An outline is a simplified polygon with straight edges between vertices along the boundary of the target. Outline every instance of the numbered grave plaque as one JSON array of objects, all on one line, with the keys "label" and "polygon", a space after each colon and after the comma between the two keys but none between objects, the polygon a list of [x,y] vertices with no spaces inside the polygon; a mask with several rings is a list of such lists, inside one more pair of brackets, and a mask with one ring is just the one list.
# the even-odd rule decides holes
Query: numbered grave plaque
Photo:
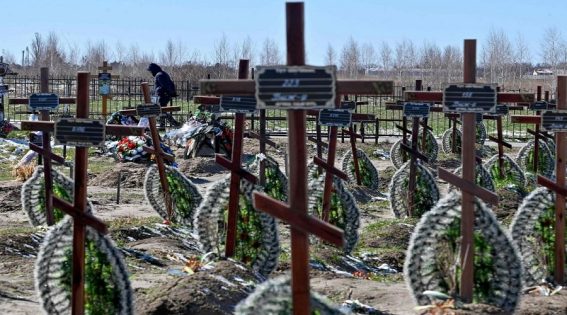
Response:
[{"label": "numbered grave plaque", "polygon": [[509,111],[509,109],[507,105],[497,105],[496,108],[496,115],[503,116],[504,116],[508,115]]},{"label": "numbered grave plaque", "polygon": [[103,96],[109,95],[110,93],[111,74],[109,73],[99,73],[98,76],[99,94]]},{"label": "numbered grave plaque", "polygon": [[157,104],[142,104],[136,106],[136,112],[138,116],[153,117],[157,116],[161,114],[161,106]]},{"label": "numbered grave plaque", "polygon": [[350,126],[352,119],[352,114],[349,110],[341,109],[324,109],[319,112],[319,123],[324,126],[337,127],[346,127]]},{"label": "numbered grave plaque", "polygon": [[494,113],[495,111],[497,99],[497,92],[495,84],[451,84],[443,91],[443,112],[464,113]]},{"label": "numbered grave plaque", "polygon": [[567,131],[567,111],[546,111],[542,113],[542,118],[541,125],[544,130],[552,132],[556,132]]},{"label": "numbered grave plaque", "polygon": [[548,108],[548,103],[545,101],[536,101],[538,102],[531,103],[529,107],[530,110],[536,111],[547,110]]},{"label": "numbered grave plaque", "polygon": [[351,112],[355,110],[356,108],[356,102],[354,101],[341,101],[340,109],[345,109],[351,111]]},{"label": "numbered grave plaque", "polygon": [[257,104],[255,96],[227,96],[223,95],[220,99],[220,111],[239,113],[254,113],[256,110],[256,104]]},{"label": "numbered grave plaque", "polygon": [[84,147],[99,146],[104,143],[105,137],[105,123],[101,120],[84,119],[70,118],[62,118],[55,122],[55,139],[57,144],[72,146]]},{"label": "numbered grave plaque", "polygon": [[429,116],[430,108],[429,104],[423,103],[419,103],[407,102],[403,104],[403,115],[404,117],[413,118],[426,118]]},{"label": "numbered grave plaque", "polygon": [[256,97],[258,102],[257,109],[313,109],[334,108],[334,104],[336,91],[336,68],[333,66],[324,67],[304,66],[267,66],[263,67],[258,67],[256,78]]},{"label": "numbered grave plaque", "polygon": [[59,98],[57,94],[51,93],[34,93],[29,97],[28,106],[31,111],[40,110],[51,110],[57,108],[59,104]]},{"label": "numbered grave plaque", "polygon": [[7,93],[8,91],[8,86],[6,85],[1,85],[0,83],[0,96],[1,96]]}]

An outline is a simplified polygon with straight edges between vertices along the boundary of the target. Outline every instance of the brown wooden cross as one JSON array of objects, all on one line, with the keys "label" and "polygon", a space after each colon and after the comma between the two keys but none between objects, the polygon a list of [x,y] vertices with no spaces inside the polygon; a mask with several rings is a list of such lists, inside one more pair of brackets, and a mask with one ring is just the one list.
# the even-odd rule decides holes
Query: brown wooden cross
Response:
[{"label": "brown wooden cross", "polygon": [[[47,225],[50,226],[54,224],[53,205],[52,197],[53,193],[52,164],[52,160],[60,164],[64,164],[66,159],[52,152],[50,141],[51,137],[49,132],[42,132],[42,146],[32,143],[30,138],[29,148],[33,151],[37,152],[39,156],[39,163],[41,164],[43,159],[44,170],[44,184],[46,220]],[[40,70],[40,93],[49,93],[49,68],[43,66]],[[42,109],[40,112],[40,121],[50,121],[50,109]],[[9,100],[9,104],[28,104],[29,99],[23,98],[14,98]],[[73,98],[59,98],[59,104],[75,104],[75,99]]]},{"label": "brown wooden cross", "polygon": [[[164,152],[161,147],[161,141],[157,127],[155,115],[148,116],[149,126],[153,147],[143,146],[144,151],[154,155],[164,196],[164,199],[168,216],[164,223],[166,224],[170,224],[173,216],[173,203],[169,189],[164,160],[171,162],[175,162],[175,157],[172,155]],[[144,99],[144,103],[150,105],[152,104],[150,94],[148,82],[141,82],[141,88]],[[119,111],[122,115],[137,115],[137,109],[127,109]],[[163,112],[171,112],[180,110],[180,107],[162,107],[159,109]]]},{"label": "brown wooden cross", "polygon": [[[231,160],[217,153],[215,159],[217,163],[231,171],[229,199],[225,251],[225,257],[234,257],[236,245],[238,211],[239,209],[240,181],[242,177],[254,184],[258,181],[255,176],[243,168],[241,164],[243,136],[245,127],[246,113],[235,113],[233,141],[232,140]],[[241,59],[239,62],[238,75],[238,79],[244,80],[248,78],[249,64],[249,60]],[[216,105],[221,103],[219,97],[211,98],[207,98],[201,97],[200,101],[206,102],[211,105]],[[227,94],[220,90],[217,94]]]},{"label": "brown wooden cross", "polygon": [[[87,186],[88,176],[87,172],[88,164],[88,147],[76,147],[75,158],[74,189],[74,195],[73,204],[54,196],[52,198],[54,207],[60,209],[69,215],[73,217],[73,247],[72,270],[72,314],[83,315],[85,298],[84,293],[85,271],[85,249],[86,227],[89,226],[103,234],[109,233],[106,225],[100,220],[90,214],[86,213],[87,205]],[[89,113],[89,91],[90,73],[86,72],[79,72],[77,78],[77,118],[87,118]],[[144,128],[113,125],[106,125],[105,129],[107,134],[118,135],[143,135]],[[38,130],[44,132],[52,132],[55,128],[55,123],[48,121],[22,121],[21,126],[23,130]]]},{"label": "brown wooden cross", "polygon": [[[475,184],[475,140],[476,136],[475,125],[475,113],[462,113],[463,128],[462,135],[462,149],[463,179],[442,168],[438,169],[439,177],[444,180],[454,185],[462,190],[461,243],[461,251],[460,256],[462,269],[460,294],[465,302],[472,302],[474,280],[473,266],[474,258],[474,200],[475,196],[480,198],[487,202],[494,204],[498,204],[498,196],[491,192]],[[476,40],[465,40],[464,45],[464,83],[476,83]],[[419,101],[439,101],[443,99],[443,92],[406,92],[406,100]],[[502,97],[500,92],[498,99]],[[513,101],[518,100],[515,97]]]},{"label": "brown wooden cross", "polygon": [[[331,197],[333,189],[333,176],[336,176],[346,181],[349,177],[345,173],[335,167],[336,148],[337,140],[337,127],[331,126],[329,129],[329,143],[327,144],[321,141],[320,133],[318,139],[313,139],[319,148],[325,146],[327,149],[327,161],[323,161],[322,156],[319,156],[319,149],[317,155],[313,159],[314,163],[326,171],[325,176],[322,205],[323,205],[323,210],[321,214],[322,221],[328,222],[329,218],[331,203]],[[307,114],[314,114],[318,118],[319,112],[314,113],[308,110]],[[337,95],[336,100],[341,99]],[[320,125],[317,119],[317,125],[320,126]],[[336,103],[340,103],[338,100]]]},{"label": "brown wooden cross", "polygon": [[[368,114],[362,114],[352,113],[352,122],[351,126],[347,129],[341,129],[342,133],[349,135],[351,147],[353,164],[354,164],[355,177],[358,185],[361,185],[362,183],[356,145],[357,143],[357,139],[364,139],[363,135],[356,133],[353,124],[357,122],[374,121],[375,119],[374,115]],[[393,91],[376,91],[376,93],[386,94],[381,92],[387,92],[391,93]],[[356,85],[352,86],[350,87],[356,88]],[[387,82],[385,81],[375,81],[378,82]],[[393,81],[389,81],[393,85]]]},{"label": "brown wooden cross", "polygon": [[[308,234],[313,234],[334,245],[343,246],[343,235],[341,230],[321,220],[312,217],[307,214],[307,194],[306,147],[305,143],[306,133],[305,110],[288,110],[288,117],[289,173],[289,205],[273,199],[262,193],[254,192],[254,207],[291,224],[292,270],[292,283],[293,307],[295,315],[306,315],[310,313],[309,264],[309,243]],[[286,3],[287,45],[287,66],[300,66],[305,65],[304,24],[303,3]],[[224,94],[245,95],[253,95],[255,91],[255,82],[251,80],[213,80],[201,82],[201,90],[206,94],[219,94],[221,90]],[[373,81],[336,80],[336,93],[341,94],[345,91],[356,90],[355,94],[375,94],[393,90],[392,82],[380,83]]]},{"label": "brown wooden cross", "polygon": [[[105,119],[106,119],[107,113],[107,100],[112,97],[109,95],[102,95],[102,114]],[[112,67],[108,65],[107,61],[103,61],[103,65],[100,67],[98,67],[98,70],[103,71],[100,73],[107,74],[109,70],[112,70]],[[112,78],[116,79],[120,77],[117,75],[112,75]]]},{"label": "brown wooden cross", "polygon": [[[537,180],[538,184],[546,187],[556,193],[555,206],[555,267],[554,280],[559,284],[565,284],[565,205],[567,193],[566,180],[566,170],[567,132],[562,131],[560,132],[555,132],[556,152],[556,178],[555,182],[543,176],[538,176]],[[556,110],[567,110],[567,76],[557,76],[557,99]]]},{"label": "brown wooden cross", "polygon": [[[530,134],[534,136],[534,155],[533,166],[534,172],[536,175],[538,170],[539,164],[539,159],[540,139],[544,138],[548,138],[553,139],[553,136],[546,132],[540,129],[541,121],[541,111],[537,110],[535,115],[511,115],[511,122],[514,123],[533,124],[535,126],[534,130],[528,128],[527,131]],[[542,87],[537,85],[536,101],[541,101]],[[549,93],[547,90],[545,93],[545,101],[548,102],[549,100]]]}]

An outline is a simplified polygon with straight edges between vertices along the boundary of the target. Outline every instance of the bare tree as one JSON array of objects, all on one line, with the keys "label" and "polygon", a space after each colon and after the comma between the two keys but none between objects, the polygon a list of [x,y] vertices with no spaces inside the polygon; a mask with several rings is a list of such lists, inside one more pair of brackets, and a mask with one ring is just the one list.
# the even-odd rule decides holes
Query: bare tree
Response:
[{"label": "bare tree", "polygon": [[542,58],[544,63],[551,67],[554,72],[555,76],[559,65],[561,57],[561,46],[563,41],[560,32],[556,27],[545,29],[542,41],[541,47],[543,47],[542,54]]},{"label": "bare tree", "polygon": [[402,85],[411,84],[410,79],[411,75],[410,70],[413,70],[417,62],[417,55],[415,47],[412,41],[405,38],[403,41],[396,44],[394,55],[394,67],[397,72],[397,79]]},{"label": "bare tree", "polygon": [[360,61],[361,57],[358,43],[351,36],[343,48],[340,60],[341,71],[343,75],[349,78],[357,78],[359,73]]},{"label": "bare tree", "polygon": [[326,55],[326,59],[325,64],[328,65],[336,65],[336,58],[337,58],[335,49],[334,49],[330,43],[329,43],[327,47]]},{"label": "bare tree", "polygon": [[266,38],[263,43],[260,55],[260,61],[262,65],[278,65],[282,63],[282,60],[279,48],[276,42],[270,38]]},{"label": "bare tree", "polygon": [[389,74],[392,68],[393,62],[393,58],[392,56],[393,52],[388,43],[384,41],[381,42],[379,55],[380,53],[380,65],[384,73],[384,78],[389,78]]},{"label": "bare tree", "polygon": [[454,82],[462,79],[462,65],[463,59],[462,52],[459,47],[448,45],[443,49],[442,62],[442,69],[444,73],[442,75],[443,83]]},{"label": "bare tree", "polygon": [[485,78],[490,82],[505,84],[509,79],[510,75],[510,71],[514,56],[513,51],[513,47],[504,30],[500,29],[499,30],[491,29],[482,50],[482,65],[485,70]]},{"label": "bare tree", "polygon": [[224,33],[219,41],[215,43],[215,67],[214,71],[217,77],[223,79],[228,77],[230,64],[230,59],[229,44],[227,38]]},{"label": "bare tree", "polygon": [[377,57],[376,52],[373,45],[369,43],[365,43],[361,46],[360,61],[361,65],[366,75],[368,72],[370,68],[376,67],[377,61]]},{"label": "bare tree", "polygon": [[252,39],[248,36],[247,36],[241,45],[241,55],[243,59],[248,59],[250,63],[251,66],[255,65],[254,50]]},{"label": "bare tree", "polygon": [[3,58],[3,62],[10,64],[14,64],[16,63],[16,59],[13,53],[5,49],[2,49],[0,53],[0,57],[1,55]]},{"label": "bare tree", "polygon": [[523,80],[524,75],[527,69],[526,64],[528,64],[531,58],[531,56],[528,43],[526,42],[525,38],[522,33],[518,33],[516,38],[515,53],[515,73],[518,77],[519,85],[520,90],[522,88]]},{"label": "bare tree", "polygon": [[32,65],[35,67],[39,67],[44,65],[45,59],[46,45],[40,33],[35,32],[31,43]]},{"label": "bare tree", "polygon": [[421,80],[428,80],[431,84],[435,86],[439,86],[442,82],[438,78],[442,62],[442,53],[440,48],[434,43],[424,42],[424,43],[419,54],[419,67],[421,70]]}]

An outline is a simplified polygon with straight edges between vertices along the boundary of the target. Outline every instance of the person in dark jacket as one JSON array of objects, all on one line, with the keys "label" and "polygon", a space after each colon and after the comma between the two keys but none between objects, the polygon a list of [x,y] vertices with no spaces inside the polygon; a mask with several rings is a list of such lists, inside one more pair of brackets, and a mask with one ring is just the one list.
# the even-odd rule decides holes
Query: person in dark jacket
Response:
[{"label": "person in dark jacket", "polygon": [[[157,97],[157,102],[160,106],[164,107],[168,105],[172,98],[177,96],[175,85],[172,80],[168,73],[162,70],[160,66],[152,62],[147,69],[155,78],[153,96]],[[164,128],[166,118],[170,123],[171,125],[176,127],[180,126],[180,123],[176,121],[170,113],[166,113],[160,117],[160,127]]]}]

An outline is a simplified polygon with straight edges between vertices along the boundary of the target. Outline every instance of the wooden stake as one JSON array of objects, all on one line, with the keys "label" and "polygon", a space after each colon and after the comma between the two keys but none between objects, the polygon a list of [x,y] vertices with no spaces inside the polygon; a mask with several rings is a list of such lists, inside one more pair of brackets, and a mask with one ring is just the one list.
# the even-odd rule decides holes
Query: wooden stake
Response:
[{"label": "wooden stake", "polygon": [[[556,178],[555,183],[542,176],[538,176],[538,184],[545,186],[556,193],[555,206],[555,246],[554,279],[557,284],[565,284],[565,206],[567,190],[565,185],[566,167],[566,162],[567,140],[565,132],[555,132],[556,152]],[[557,76],[557,110],[567,110],[567,76]]]},{"label": "wooden stake", "polygon": [[[556,208],[555,215],[555,271],[554,278],[557,284],[565,284],[565,202],[566,202],[564,194],[556,194],[556,200],[555,204]],[[566,166],[567,139],[564,133],[556,133],[555,137],[556,145],[556,184],[561,187],[565,187]],[[567,109],[567,76],[558,76],[557,81],[557,110],[563,110]]]},{"label": "wooden stake", "polygon": [[[157,117],[153,116],[148,117],[150,131],[156,163],[158,170],[160,181],[162,188],[164,196],[164,200],[166,207],[168,219],[165,223],[168,224],[170,223],[173,215],[173,207],[171,195],[169,189],[165,167],[164,158],[164,153],[161,147],[161,142],[156,122],[156,118]],[[151,100],[148,82],[141,82],[141,88],[143,95],[145,104],[150,104]]]},{"label": "wooden stake", "polygon": [[[45,201],[46,217],[47,225],[50,226],[55,223],[53,212],[53,202],[52,198],[53,194],[53,182],[51,169],[52,167],[50,155],[51,157],[50,132],[43,132],[42,137],[42,148],[45,154],[45,157],[43,162],[44,166],[44,179]],[[49,68],[43,66],[40,70],[40,93],[49,93]],[[40,121],[50,121],[50,114],[48,109],[40,111]]]},{"label": "wooden stake", "polygon": [[[72,315],[84,315],[84,285],[85,277],[84,273],[85,269],[85,240],[86,236],[85,229],[85,224],[80,220],[75,219],[73,222],[73,257],[72,272],[73,276],[72,291]],[[75,152],[74,203],[73,204],[76,212],[80,214],[85,214],[87,206],[87,184],[88,176],[87,172],[88,166],[88,148],[84,147],[76,147]],[[89,114],[89,90],[90,74],[87,72],[79,72],[77,79],[77,118],[87,118]]]},{"label": "wooden stake", "polygon": [[[236,244],[237,228],[237,223],[239,208],[240,184],[240,180],[239,171],[244,171],[241,167],[242,146],[243,138],[243,134],[245,127],[245,114],[241,113],[236,113],[235,116],[232,153],[231,161],[225,161],[230,163],[231,174],[230,185],[230,190],[228,210],[227,229],[226,233],[225,256],[230,257],[234,256]],[[238,79],[247,79],[249,67],[249,60],[241,59],[239,64]],[[223,156],[217,154],[216,159],[217,161],[225,159]]]}]

